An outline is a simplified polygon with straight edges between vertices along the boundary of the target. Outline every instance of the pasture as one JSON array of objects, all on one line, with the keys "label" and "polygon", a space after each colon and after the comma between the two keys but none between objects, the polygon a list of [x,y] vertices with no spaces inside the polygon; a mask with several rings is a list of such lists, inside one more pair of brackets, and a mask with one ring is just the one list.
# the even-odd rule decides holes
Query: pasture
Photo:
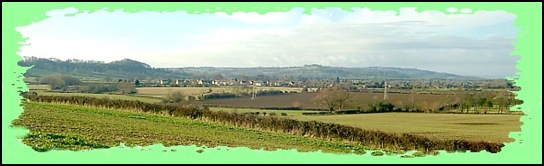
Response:
[{"label": "pasture", "polygon": [[377,130],[395,133],[406,133],[424,136],[431,138],[444,139],[460,139],[476,141],[511,142],[515,141],[509,137],[509,132],[521,131],[522,122],[520,122],[521,115],[494,115],[472,114],[440,114],[418,113],[376,113],[374,114],[338,115],[295,116],[293,118],[299,120],[309,121],[313,120],[340,124],[372,130]]},{"label": "pasture", "polygon": [[119,99],[120,100],[136,100],[144,102],[152,103],[161,102],[161,98],[155,98],[142,96],[132,95],[109,94],[100,94],[80,93],[69,93],[49,92],[41,92],[37,91],[38,95],[51,96],[83,96],[99,98]]},{"label": "pasture", "polygon": [[[136,88],[138,93],[138,95],[156,97],[165,97],[167,94],[172,93],[178,91],[182,92],[185,95],[193,95],[191,96],[201,95],[209,92],[210,88],[214,93],[221,93],[232,92],[234,91],[233,87],[142,87],[140,88]],[[270,90],[293,91],[301,92],[302,88],[279,87],[257,87],[256,86],[255,91]]]},{"label": "pasture", "polygon": [[[24,111],[19,118],[13,121],[13,125],[22,126],[30,130],[30,135],[24,138],[23,142],[39,151],[45,151],[55,148],[66,150],[77,150],[113,147],[123,143],[128,146],[145,146],[162,142],[165,146],[186,145],[193,145],[209,147],[221,146],[236,147],[247,147],[251,149],[264,149],[268,150],[283,149],[296,149],[300,151],[315,151],[320,150],[331,153],[364,153],[367,148],[357,145],[334,141],[328,141],[300,136],[228,126],[192,120],[185,118],[137,113],[127,111],[70,105],[28,102],[24,104]],[[207,153],[204,147],[202,152]]]},{"label": "pasture", "polygon": [[282,113],[284,113],[291,117],[294,116],[303,116],[302,113],[307,112],[316,112],[318,111],[313,111],[293,110],[271,110],[261,109],[257,109],[231,108],[212,107],[208,108],[212,111],[217,111],[232,112],[241,113],[254,112],[258,112],[261,114],[265,113],[267,114],[274,113],[278,116],[281,116]]},{"label": "pasture", "polygon": [[51,90],[50,85],[27,85],[28,89],[32,91],[47,91]]},{"label": "pasture", "polygon": [[222,108],[211,107],[210,110],[215,111],[236,112],[240,113],[249,112],[266,112],[268,115],[274,111],[279,118],[281,113],[286,113],[288,118],[305,121],[316,121],[346,125],[371,130],[375,130],[393,133],[406,133],[424,136],[426,137],[440,139],[460,139],[476,141],[510,142],[515,141],[508,136],[510,132],[520,131],[522,123],[519,120],[522,115],[494,115],[472,114],[441,114],[419,113],[379,113],[363,114],[341,115],[302,115],[302,112],[313,112],[311,111],[289,110],[272,110],[250,109]]}]

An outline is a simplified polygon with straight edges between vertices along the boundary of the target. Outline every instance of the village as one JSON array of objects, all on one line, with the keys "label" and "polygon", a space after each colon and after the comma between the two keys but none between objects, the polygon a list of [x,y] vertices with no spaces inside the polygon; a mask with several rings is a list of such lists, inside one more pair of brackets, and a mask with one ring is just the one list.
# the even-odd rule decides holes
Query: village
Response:
[{"label": "village", "polygon": [[512,83],[506,80],[424,80],[402,80],[404,79],[386,80],[358,79],[341,79],[337,77],[336,79],[320,80],[291,80],[287,79],[267,80],[242,80],[237,78],[231,79],[222,79],[218,80],[212,79],[159,79],[146,81],[146,80],[139,81],[138,87],[214,87],[237,86],[270,87],[293,87],[304,88],[306,92],[316,92],[319,88],[328,87],[335,85],[341,85],[345,87],[349,87],[349,90],[353,92],[362,92],[377,89],[382,89],[386,86],[390,89],[470,89],[474,90],[491,89],[513,88]]}]

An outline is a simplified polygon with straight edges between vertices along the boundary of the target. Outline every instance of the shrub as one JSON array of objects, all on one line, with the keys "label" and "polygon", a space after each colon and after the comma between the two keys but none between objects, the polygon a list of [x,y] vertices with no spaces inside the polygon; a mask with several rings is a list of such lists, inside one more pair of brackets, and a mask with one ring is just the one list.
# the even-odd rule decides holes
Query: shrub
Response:
[{"label": "shrub", "polygon": [[165,98],[163,100],[164,103],[178,103],[184,100],[185,97],[182,92],[178,91],[175,92],[167,94]]},{"label": "shrub", "polygon": [[385,154],[383,152],[379,151],[375,151],[370,154],[373,156],[382,156]]}]

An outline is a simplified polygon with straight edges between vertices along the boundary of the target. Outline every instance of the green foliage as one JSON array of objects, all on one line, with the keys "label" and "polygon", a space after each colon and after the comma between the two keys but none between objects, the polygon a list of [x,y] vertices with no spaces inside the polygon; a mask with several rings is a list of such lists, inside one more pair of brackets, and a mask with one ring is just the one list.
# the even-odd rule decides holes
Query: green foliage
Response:
[{"label": "green foliage", "polygon": [[155,79],[166,78],[175,78],[189,76],[179,72],[174,72],[164,69],[153,68],[147,64],[129,59],[125,59],[108,63],[106,63],[99,61],[92,61],[74,60],[76,59],[62,61],[57,59],[50,59],[33,57],[29,57],[18,63],[21,66],[34,66],[24,74],[27,76],[35,76],[39,77],[54,74],[71,75],[85,77],[103,78],[108,82],[113,80],[113,78],[151,78]]},{"label": "green foliage", "polygon": [[425,155],[425,153],[423,152],[417,151],[419,152],[414,152],[412,155],[412,156],[417,157],[424,157]]},{"label": "green foliage", "polygon": [[372,104],[370,106],[370,110],[368,111],[373,112],[393,112],[395,107],[393,104],[389,103],[378,102],[380,103]]},{"label": "green foliage", "polygon": [[94,149],[109,148],[109,146],[104,145],[96,143],[92,143],[88,141],[82,139],[76,136],[72,136],[60,134],[56,134],[36,132],[32,132],[23,138],[23,142],[26,144],[30,144],[35,151],[44,152],[55,149],[67,149],[76,151],[79,150]]},{"label": "green foliage", "polygon": [[382,156],[386,153],[384,153],[380,151],[374,151],[370,154],[373,156]]}]

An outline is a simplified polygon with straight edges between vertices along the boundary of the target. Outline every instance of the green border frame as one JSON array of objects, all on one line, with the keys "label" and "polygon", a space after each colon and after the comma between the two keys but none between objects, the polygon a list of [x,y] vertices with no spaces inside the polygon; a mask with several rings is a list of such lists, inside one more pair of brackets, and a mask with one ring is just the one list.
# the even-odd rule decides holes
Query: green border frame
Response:
[{"label": "green border frame", "polygon": [[[2,2],[2,164],[9,163],[537,163],[542,164],[542,88],[542,2],[522,3],[513,2],[489,3],[471,3],[407,2],[403,3],[395,2],[314,3],[274,3],[270,2],[260,3],[229,2],[225,3],[187,3],[183,2],[167,3],[116,3],[112,2],[94,3],[75,2],[71,3]],[[250,150],[246,148],[235,148],[207,149],[202,153],[196,153],[197,146],[181,147],[176,147],[177,152],[163,152],[164,147],[160,145],[145,147],[152,149],[143,151],[138,148],[127,148],[117,147],[105,150],[96,150],[76,152],[66,151],[52,151],[44,153],[36,152],[22,143],[17,137],[25,135],[28,130],[9,128],[11,121],[17,118],[23,111],[18,90],[28,90],[21,76],[27,69],[16,65],[22,59],[16,53],[24,40],[15,28],[19,26],[25,26],[47,18],[45,11],[69,7],[74,7],[82,11],[87,10],[91,12],[107,7],[110,12],[116,9],[122,9],[126,12],[151,11],[166,11],[185,10],[192,14],[199,10],[202,14],[207,8],[210,12],[221,11],[229,13],[240,11],[245,12],[257,12],[263,14],[270,11],[287,11],[294,7],[304,7],[307,13],[313,8],[339,7],[348,11],[353,7],[367,7],[373,10],[397,10],[401,7],[416,7],[419,12],[426,10],[438,10],[444,12],[450,7],[455,7],[459,9],[468,8],[473,11],[482,10],[502,10],[517,15],[515,26],[520,28],[515,45],[516,49],[511,55],[521,57],[517,65],[519,71],[515,83],[522,88],[517,97],[525,101],[521,106],[526,115],[520,119],[523,123],[521,132],[513,132],[509,135],[517,141],[507,144],[500,153],[493,154],[485,152],[475,153],[442,153],[437,156],[429,156],[417,158],[401,158],[397,156],[384,156],[376,157],[368,155],[361,156],[353,155],[341,155],[313,152],[300,153],[294,150],[280,150],[276,151]]]}]

